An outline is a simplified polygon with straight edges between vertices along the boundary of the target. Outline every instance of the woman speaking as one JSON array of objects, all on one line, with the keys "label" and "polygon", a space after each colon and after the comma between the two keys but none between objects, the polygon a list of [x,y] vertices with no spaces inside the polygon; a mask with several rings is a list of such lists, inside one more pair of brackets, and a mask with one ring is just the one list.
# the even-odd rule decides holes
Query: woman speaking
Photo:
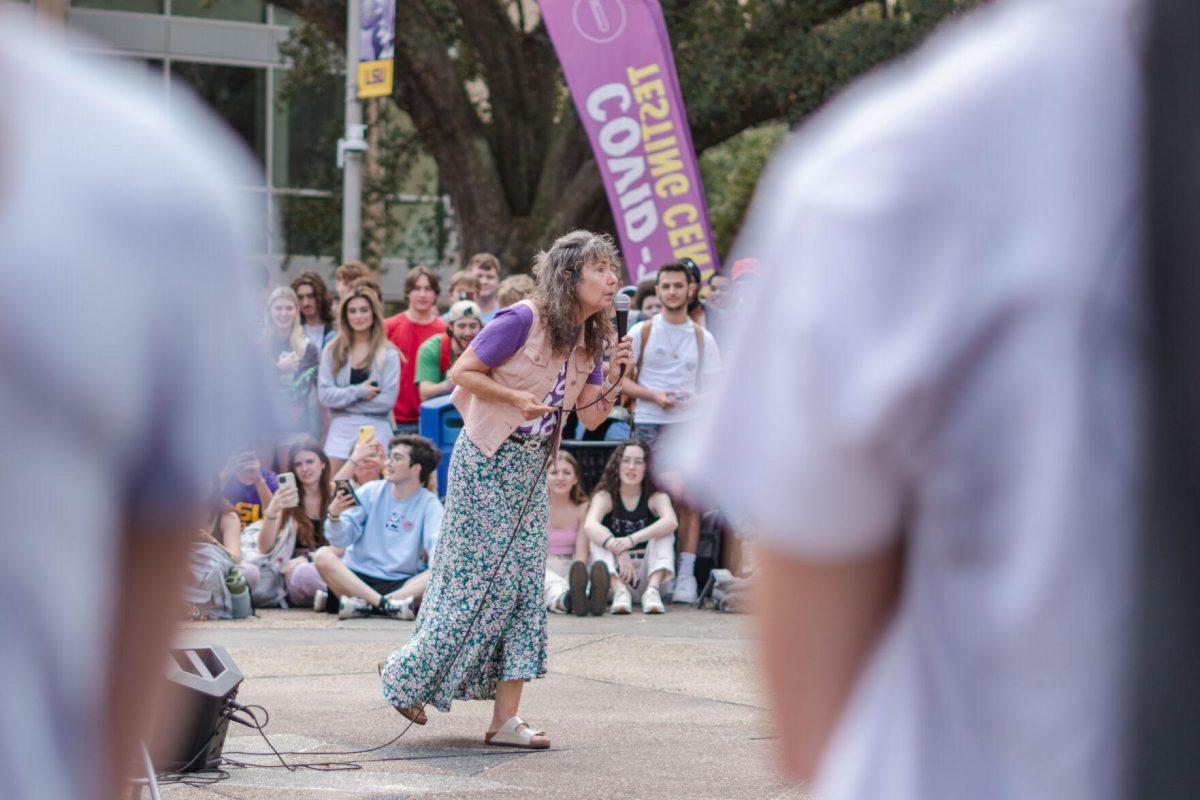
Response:
[{"label": "woman speaking", "polygon": [[407,718],[424,725],[426,703],[446,712],[454,699],[494,699],[493,719],[484,739],[490,744],[541,749],[549,746],[549,739],[516,716],[524,682],[545,675],[547,656],[546,608],[542,597],[547,544],[548,502],[543,469],[558,444],[565,410],[575,409],[584,425],[593,430],[607,418],[616,393],[611,387],[632,355],[628,337],[616,344],[604,379],[602,353],[605,343],[616,338],[608,311],[619,284],[619,257],[611,237],[577,230],[563,236],[537,258],[534,269],[537,285],[535,295],[497,313],[450,371],[456,389],[452,397],[465,422],[451,457],[445,515],[429,584],[411,641],[388,658],[383,671],[384,696]]}]

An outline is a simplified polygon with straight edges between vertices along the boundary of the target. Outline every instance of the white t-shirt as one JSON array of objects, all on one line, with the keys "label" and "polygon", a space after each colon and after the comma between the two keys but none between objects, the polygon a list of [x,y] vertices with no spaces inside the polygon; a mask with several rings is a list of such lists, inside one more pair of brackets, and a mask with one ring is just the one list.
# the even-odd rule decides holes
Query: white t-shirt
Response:
[{"label": "white t-shirt", "polygon": [[303,324],[304,331],[308,339],[316,346],[319,354],[323,350],[324,344],[324,339],[325,327],[324,323],[319,323],[315,325]]},{"label": "white t-shirt", "polygon": [[168,115],[158,87],[137,70],[67,52],[61,34],[33,29],[26,12],[0,7],[0,236],[4,249],[0,280],[0,417],[5,475],[0,482],[0,546],[0,678],[6,709],[0,717],[0,793],[8,800],[76,800],[97,794],[112,766],[101,761],[106,722],[102,706],[111,651],[121,524],[127,507],[156,517],[194,505],[229,453],[269,428],[262,412],[271,395],[254,346],[252,288],[243,258],[254,238],[245,227],[254,216],[229,188],[252,183],[241,160],[220,147],[229,139],[224,127],[181,98]]},{"label": "white t-shirt", "polygon": [[[1141,177],[1139,31],[1136,4],[1122,0],[1018,0],[994,4],[940,33],[914,57],[870,78],[835,102],[789,144],[769,169],[737,252],[760,259],[760,286],[730,347],[724,385],[698,425],[672,440],[690,485],[759,527],[761,537],[803,559],[835,561],[881,550],[903,536],[906,546],[900,603],[851,695],[821,764],[814,795],[822,800],[1095,800],[1122,797],[1123,649],[1130,605],[1141,378],[1138,367]],[[754,433],[768,419],[769,436]]]},{"label": "white t-shirt", "polygon": [[[645,388],[685,393],[692,396],[669,411],[648,400],[638,401],[635,420],[640,424],[661,424],[679,422],[695,418],[700,413],[694,398],[697,394],[696,369],[702,369],[699,395],[703,395],[714,378],[721,372],[722,366],[720,354],[714,338],[707,330],[703,331],[704,341],[703,362],[701,366],[693,322],[689,320],[679,324],[668,323],[661,314],[652,319],[649,336],[636,381]],[[633,346],[633,358],[637,360],[641,345],[642,328],[648,323],[644,321],[634,325],[629,332]]]}]

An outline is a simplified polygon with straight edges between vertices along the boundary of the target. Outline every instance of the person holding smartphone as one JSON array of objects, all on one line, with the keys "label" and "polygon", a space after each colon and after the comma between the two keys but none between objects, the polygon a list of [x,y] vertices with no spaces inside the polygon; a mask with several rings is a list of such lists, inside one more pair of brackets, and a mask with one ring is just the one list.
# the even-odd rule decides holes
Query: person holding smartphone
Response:
[{"label": "person holding smartphone", "polygon": [[326,586],[312,562],[316,550],[329,545],[324,533],[325,518],[332,500],[331,465],[319,442],[312,438],[303,438],[289,449],[286,465],[289,471],[279,475],[279,488],[266,508],[261,526],[248,529],[245,534],[251,541],[244,543],[248,557],[257,567],[261,576],[252,597],[257,607],[274,607],[286,603],[294,608],[311,606],[318,591],[325,590]]},{"label": "person holding smartphone", "polygon": [[263,467],[254,449],[247,448],[234,454],[227,462],[220,474],[219,480],[223,496],[234,508],[238,515],[242,528],[261,519],[264,510],[270,502],[278,486],[278,479],[275,473]]},{"label": "person holding smartphone", "polygon": [[390,437],[391,425],[388,416],[400,392],[400,354],[387,338],[381,303],[374,291],[365,285],[350,288],[339,308],[339,331],[322,353],[318,378],[318,396],[322,405],[331,410],[331,420],[324,447],[335,473],[350,456],[361,427],[372,426],[377,441],[385,445]]},{"label": "person holding smartphone", "polygon": [[[429,566],[434,557],[444,511],[436,495],[423,487],[440,460],[440,453],[428,439],[414,435],[399,435],[390,440],[385,478],[353,489],[348,481],[340,479],[326,516],[325,532],[331,547],[323,548],[314,554],[314,565],[329,588],[329,595],[339,597],[340,619],[376,615],[411,621],[425,592]],[[344,556],[339,556],[333,548],[344,548]]]}]

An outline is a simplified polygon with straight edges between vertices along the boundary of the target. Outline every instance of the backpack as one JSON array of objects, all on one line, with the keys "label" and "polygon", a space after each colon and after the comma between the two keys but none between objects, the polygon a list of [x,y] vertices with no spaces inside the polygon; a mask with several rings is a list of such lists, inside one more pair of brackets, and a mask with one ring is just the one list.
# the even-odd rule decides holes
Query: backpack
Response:
[{"label": "backpack", "polygon": [[215,542],[195,542],[189,545],[188,564],[188,581],[183,593],[189,619],[205,620],[232,618],[233,600],[225,579],[227,575],[235,566],[231,557],[225,549]]},{"label": "backpack", "polygon": [[750,579],[734,577],[728,569],[715,569],[710,572],[709,578],[699,596],[697,607],[702,608],[706,599],[711,599],[714,610],[723,612],[744,613],[749,610],[750,596]]},{"label": "backpack", "polygon": [[251,596],[252,605],[256,608],[287,607],[286,598],[286,587],[283,575],[283,567],[292,557],[295,545],[295,531],[290,519],[283,524],[270,551],[266,555],[258,552],[258,535],[264,521],[260,520],[247,526],[242,533],[242,549],[244,561],[257,567],[260,573],[260,579]]}]

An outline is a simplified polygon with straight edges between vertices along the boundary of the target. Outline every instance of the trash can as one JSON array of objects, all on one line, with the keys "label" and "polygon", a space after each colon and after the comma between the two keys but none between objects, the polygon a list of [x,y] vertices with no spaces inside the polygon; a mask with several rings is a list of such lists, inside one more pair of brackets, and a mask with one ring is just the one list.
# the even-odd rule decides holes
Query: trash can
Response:
[{"label": "trash can", "polygon": [[439,498],[444,498],[446,491],[450,456],[455,442],[463,427],[463,420],[457,409],[451,402],[449,394],[422,403],[419,416],[419,426],[421,435],[431,440],[441,454],[437,472]]}]

